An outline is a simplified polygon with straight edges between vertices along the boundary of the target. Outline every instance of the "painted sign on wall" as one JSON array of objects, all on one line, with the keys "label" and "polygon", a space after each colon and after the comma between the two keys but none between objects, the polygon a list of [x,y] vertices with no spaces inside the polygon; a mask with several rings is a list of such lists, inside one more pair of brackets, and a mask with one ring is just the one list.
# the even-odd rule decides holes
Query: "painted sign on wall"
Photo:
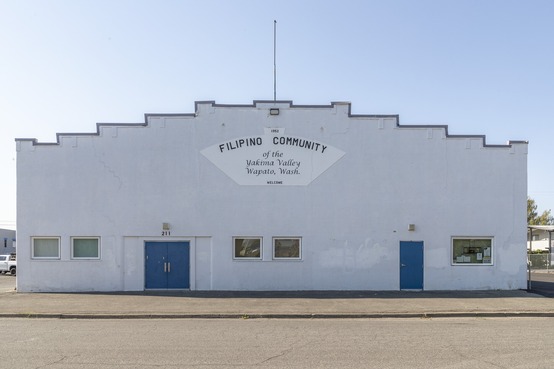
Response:
[{"label": "painted sign on wall", "polygon": [[284,128],[266,128],[264,135],[234,138],[211,146],[201,151],[204,156],[236,182],[241,185],[307,185],[329,168],[343,156],[344,152],[324,143],[300,137],[284,135]]}]

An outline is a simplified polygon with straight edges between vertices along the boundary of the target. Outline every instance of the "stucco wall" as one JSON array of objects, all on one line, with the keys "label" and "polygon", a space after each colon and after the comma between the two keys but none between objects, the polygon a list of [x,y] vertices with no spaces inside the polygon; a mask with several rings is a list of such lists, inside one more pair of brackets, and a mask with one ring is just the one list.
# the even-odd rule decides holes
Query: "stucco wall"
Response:
[{"label": "stucco wall", "polygon": [[[312,107],[292,106],[287,102],[277,103],[281,114],[272,117],[268,112],[273,103],[258,102],[251,106],[219,106],[212,103],[197,103],[195,115],[148,115],[146,125],[98,125],[98,134],[59,134],[57,144],[46,145],[23,139],[17,141],[18,202],[18,291],[142,290],[144,286],[144,240],[170,239],[191,241],[191,290],[311,290],[316,289],[399,290],[399,242],[412,240],[424,242],[424,288],[428,290],[468,289],[516,289],[525,287],[526,239],[526,178],[527,144],[519,142],[504,146],[487,147],[482,136],[447,136],[446,126],[399,126],[396,116],[351,116],[349,103]],[[322,142],[346,153],[308,185],[281,186],[239,185],[199,152],[207,147],[239,137],[262,135],[268,127],[282,128],[288,134]],[[451,265],[451,238],[455,236],[490,236],[494,238],[493,265]],[[101,236],[101,260],[80,261],[70,260],[70,236]],[[233,260],[232,236],[263,236],[262,261]],[[31,260],[31,236],[61,236],[61,260]],[[302,236],[302,260],[272,260],[272,238],[276,236]],[[161,237],[162,223],[170,223],[171,236]],[[415,224],[415,231],[408,231],[408,224]]]}]

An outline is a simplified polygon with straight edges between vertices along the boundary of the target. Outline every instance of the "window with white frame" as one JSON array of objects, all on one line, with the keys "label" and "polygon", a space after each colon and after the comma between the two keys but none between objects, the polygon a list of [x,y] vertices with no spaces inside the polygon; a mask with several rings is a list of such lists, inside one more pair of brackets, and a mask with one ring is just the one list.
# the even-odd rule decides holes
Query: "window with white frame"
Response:
[{"label": "window with white frame", "polygon": [[234,259],[247,260],[260,260],[262,257],[262,237],[233,237],[233,255]]},{"label": "window with white frame", "polygon": [[277,237],[273,239],[273,259],[301,259],[301,237]]},{"label": "window with white frame", "polygon": [[60,237],[32,237],[32,259],[60,259]]},{"label": "window with white frame", "polygon": [[100,237],[71,237],[71,259],[100,259]]},{"label": "window with white frame", "polygon": [[461,264],[465,265],[469,264],[480,265],[492,265],[493,247],[493,237],[452,237],[452,264],[458,265]]}]

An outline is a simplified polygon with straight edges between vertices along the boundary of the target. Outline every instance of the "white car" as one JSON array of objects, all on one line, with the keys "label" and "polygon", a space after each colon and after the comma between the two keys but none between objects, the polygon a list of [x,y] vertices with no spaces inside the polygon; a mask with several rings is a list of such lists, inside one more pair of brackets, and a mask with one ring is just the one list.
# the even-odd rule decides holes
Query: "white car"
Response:
[{"label": "white car", "polygon": [[0,255],[0,273],[5,273],[9,272],[10,274],[15,275],[16,273],[16,255],[14,254],[10,254],[6,255]]}]

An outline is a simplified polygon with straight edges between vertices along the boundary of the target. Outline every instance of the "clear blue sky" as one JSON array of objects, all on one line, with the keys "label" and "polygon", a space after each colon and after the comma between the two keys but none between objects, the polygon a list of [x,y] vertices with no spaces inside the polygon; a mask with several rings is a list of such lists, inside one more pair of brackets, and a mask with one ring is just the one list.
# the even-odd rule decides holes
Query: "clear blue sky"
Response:
[{"label": "clear blue sky", "polygon": [[13,227],[16,219],[15,138],[36,138],[44,142],[55,142],[57,132],[95,132],[95,123],[143,123],[145,113],[193,112],[196,100],[214,100],[219,103],[249,104],[254,100],[273,99],[273,20],[277,19],[277,98],[300,104],[326,105],[333,101],[351,101],[354,114],[399,114],[401,124],[448,124],[450,134],[485,134],[489,144],[501,144],[511,140],[529,140],[528,173],[529,195],[536,199],[540,211],[554,207],[554,1],[469,0],[295,1],[161,1],[0,0],[0,228]]}]

